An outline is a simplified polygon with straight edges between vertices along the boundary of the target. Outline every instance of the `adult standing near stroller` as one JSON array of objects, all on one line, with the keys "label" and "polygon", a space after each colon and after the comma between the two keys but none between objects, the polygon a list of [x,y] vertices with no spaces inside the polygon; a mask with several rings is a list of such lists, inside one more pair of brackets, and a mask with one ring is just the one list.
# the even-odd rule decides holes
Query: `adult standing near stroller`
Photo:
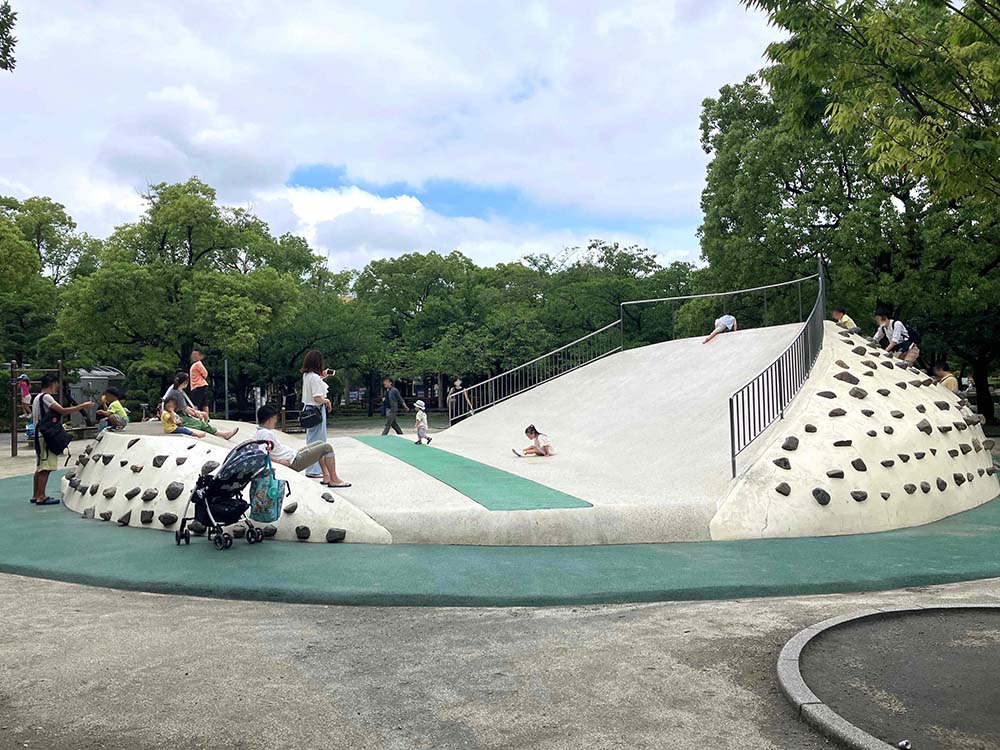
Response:
[{"label": "adult standing near stroller", "polygon": [[[302,396],[303,410],[300,420],[306,428],[306,444],[327,443],[327,415],[332,409],[332,403],[328,397],[328,385],[324,380],[336,372],[325,368],[323,354],[317,349],[312,349],[305,354],[301,369],[302,377]],[[322,479],[324,474],[318,461],[305,469],[305,476],[315,479]]]},{"label": "adult standing near stroller", "polygon": [[385,377],[383,381],[383,385],[385,389],[384,401],[386,410],[386,419],[382,434],[386,436],[391,428],[400,436],[403,432],[397,421],[398,413],[401,407],[406,413],[410,411],[402,397],[398,389],[394,386],[393,381],[390,377]]}]

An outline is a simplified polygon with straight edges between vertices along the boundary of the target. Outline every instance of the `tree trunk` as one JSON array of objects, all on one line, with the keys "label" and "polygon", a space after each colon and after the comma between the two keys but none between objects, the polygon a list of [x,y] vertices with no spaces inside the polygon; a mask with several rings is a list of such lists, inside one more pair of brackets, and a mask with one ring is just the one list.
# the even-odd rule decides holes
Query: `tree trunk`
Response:
[{"label": "tree trunk", "polygon": [[445,396],[444,377],[443,373],[438,373],[437,378],[437,394],[438,408],[441,409],[445,408],[446,403]]},{"label": "tree trunk", "polygon": [[978,413],[984,416],[989,424],[997,424],[995,409],[989,387],[989,369],[990,361],[984,357],[972,361],[973,379],[976,390]]}]

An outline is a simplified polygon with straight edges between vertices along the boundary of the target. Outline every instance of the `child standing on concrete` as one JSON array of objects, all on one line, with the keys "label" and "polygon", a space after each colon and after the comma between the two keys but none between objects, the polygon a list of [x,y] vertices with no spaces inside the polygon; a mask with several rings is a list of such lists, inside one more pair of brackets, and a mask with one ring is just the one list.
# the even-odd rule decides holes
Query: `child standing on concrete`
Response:
[{"label": "child standing on concrete", "polygon": [[18,378],[18,386],[20,394],[21,407],[22,411],[22,418],[27,419],[30,424],[32,411],[30,389],[30,380],[28,374],[21,374]]},{"label": "child standing on concrete", "polygon": [[433,439],[428,436],[428,421],[425,409],[427,409],[423,400],[417,400],[414,405],[416,409],[415,425],[417,436],[416,444],[421,445],[424,439],[429,446]]}]

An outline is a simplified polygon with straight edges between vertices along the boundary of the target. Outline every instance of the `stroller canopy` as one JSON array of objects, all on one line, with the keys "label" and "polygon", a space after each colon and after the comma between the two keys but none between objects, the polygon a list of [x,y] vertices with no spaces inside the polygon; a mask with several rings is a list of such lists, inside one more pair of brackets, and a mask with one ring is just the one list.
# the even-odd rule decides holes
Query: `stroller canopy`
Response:
[{"label": "stroller canopy", "polygon": [[207,486],[208,492],[230,493],[242,490],[267,465],[268,455],[272,446],[271,441],[248,440],[235,447],[228,455]]}]

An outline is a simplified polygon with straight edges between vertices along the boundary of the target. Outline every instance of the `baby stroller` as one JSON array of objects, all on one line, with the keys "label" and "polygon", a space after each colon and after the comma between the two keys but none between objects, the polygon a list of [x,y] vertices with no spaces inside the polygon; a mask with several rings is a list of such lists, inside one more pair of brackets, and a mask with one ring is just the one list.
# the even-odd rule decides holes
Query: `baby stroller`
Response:
[{"label": "baby stroller", "polygon": [[[243,520],[246,525],[245,539],[251,544],[262,542],[264,536],[263,531],[255,526],[245,513],[251,506],[242,496],[244,489],[258,476],[270,470],[269,454],[273,447],[273,442],[264,440],[250,440],[242,443],[232,450],[214,475],[210,474],[199,476],[196,485],[189,498],[179,528],[175,533],[176,544],[190,544],[191,534],[188,521],[196,521],[206,527],[208,537],[219,550],[232,547],[233,539],[231,534],[224,532],[223,527]],[[188,516],[188,510],[193,502],[195,515]]]}]

